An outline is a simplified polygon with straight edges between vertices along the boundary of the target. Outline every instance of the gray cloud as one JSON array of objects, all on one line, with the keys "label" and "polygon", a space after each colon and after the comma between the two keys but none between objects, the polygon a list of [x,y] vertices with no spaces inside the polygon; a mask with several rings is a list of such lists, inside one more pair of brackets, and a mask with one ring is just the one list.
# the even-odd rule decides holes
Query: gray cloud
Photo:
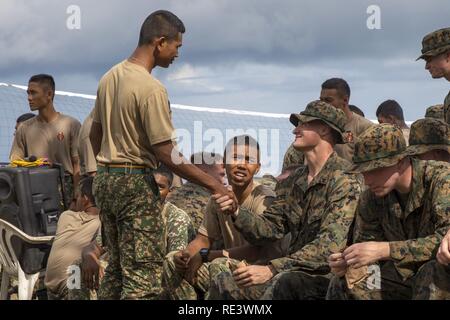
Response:
[{"label": "gray cloud", "polygon": [[[366,26],[366,8],[375,2],[363,0],[329,1],[267,0],[200,0],[182,1],[154,0],[150,1],[136,0],[125,5],[123,1],[29,0],[2,0],[0,4],[0,80],[24,84],[31,74],[41,72],[54,73],[59,89],[94,94],[99,77],[114,64],[128,56],[136,44],[141,23],[150,12],[163,8],[173,11],[183,20],[187,28],[180,59],[168,70],[159,69],[154,73],[168,86],[172,102],[208,106],[222,106],[264,111],[293,112],[317,96],[321,81],[333,76],[342,76],[348,80],[353,90],[352,100],[373,117],[377,104],[385,98],[397,98],[406,108],[405,112],[412,120],[422,115],[424,106],[442,101],[448,87],[445,81],[431,81],[421,62],[414,62],[420,51],[420,41],[425,34],[435,29],[447,26],[450,2],[439,0],[426,1],[386,0],[375,1],[381,8],[382,30],[369,30]],[[66,9],[71,3],[81,7],[81,30],[67,30],[66,25]]]}]

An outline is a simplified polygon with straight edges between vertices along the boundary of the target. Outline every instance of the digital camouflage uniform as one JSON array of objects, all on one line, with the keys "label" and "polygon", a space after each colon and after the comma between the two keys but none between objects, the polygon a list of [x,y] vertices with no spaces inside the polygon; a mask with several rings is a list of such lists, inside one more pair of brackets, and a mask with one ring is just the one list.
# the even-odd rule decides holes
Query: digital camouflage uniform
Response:
[{"label": "digital camouflage uniform", "polygon": [[[366,190],[361,196],[357,211],[354,232],[354,242],[387,241],[390,246],[390,260],[378,263],[381,273],[366,272],[361,281],[349,289],[344,278],[333,277],[326,298],[333,299],[434,299],[449,298],[450,280],[449,268],[440,265],[434,260],[442,238],[450,227],[450,167],[446,163],[433,161],[421,161],[411,157],[412,171],[412,183],[410,193],[404,198],[394,190],[382,198],[377,198],[370,190]],[[407,149],[401,130],[389,124],[375,126],[364,133],[357,142],[353,159],[355,164],[353,171],[362,172],[394,165],[413,152],[414,146]],[[374,287],[374,276],[379,277],[379,285]]]},{"label": "digital camouflage uniform", "polygon": [[[422,54],[417,60],[428,57],[433,57],[446,52],[450,51],[450,28],[444,28],[432,32],[428,34],[423,38],[422,43],[422,48],[421,52]],[[450,125],[450,91],[444,101],[444,120]]]},{"label": "digital camouflage uniform", "polygon": [[[349,229],[353,221],[357,203],[361,190],[361,176],[343,172],[351,166],[349,162],[339,157],[334,151],[321,170],[308,186],[308,167],[300,167],[286,179],[280,187],[287,190],[277,190],[277,196],[272,204],[262,215],[256,216],[247,210],[240,209],[234,224],[250,244],[259,245],[279,239],[291,232],[292,238],[287,256],[269,261],[278,274],[265,284],[243,289],[239,289],[231,276],[231,272],[224,262],[216,259],[211,264],[210,268],[212,284],[209,293],[209,299],[227,298],[241,299],[316,299],[325,297],[330,275],[330,271],[327,260],[330,254],[342,251],[346,246]],[[342,135],[343,129],[346,119],[343,112],[324,102],[314,101],[299,115],[291,115],[291,121],[296,126],[298,121],[308,122],[316,119],[320,119]]]},{"label": "digital camouflage uniform", "polygon": [[[162,215],[162,206],[157,186],[151,173],[147,175],[141,174],[107,173],[99,171],[95,177],[93,187],[97,205],[101,210],[100,214],[105,242],[109,255],[109,264],[105,271],[105,275],[100,288],[99,299],[116,299],[120,298],[137,299],[159,298],[162,292],[161,281],[163,260],[166,252],[165,231],[165,224]],[[114,292],[106,291],[105,287],[114,288]],[[147,182],[146,177],[149,177],[151,182]]]},{"label": "digital camouflage uniform", "polygon": [[444,116],[446,123],[450,125],[450,90],[449,92],[445,99],[444,104]]},{"label": "digital camouflage uniform", "polygon": [[443,104],[439,104],[437,105],[431,106],[426,109],[425,117],[428,118],[434,118],[442,120],[444,120],[444,113]]},{"label": "digital camouflage uniform", "polygon": [[188,182],[177,188],[172,192],[168,195],[167,200],[177,207],[181,209],[185,212],[190,216],[195,229],[197,231],[201,224],[203,220],[204,215],[204,211],[211,195],[211,193],[205,188],[195,184],[191,182]]},{"label": "digital camouflage uniform", "polygon": [[409,146],[408,148],[409,152],[415,155],[419,155],[432,150],[443,150],[450,153],[450,130],[448,125],[442,120],[431,118],[426,118],[415,121],[411,126],[409,141]]}]

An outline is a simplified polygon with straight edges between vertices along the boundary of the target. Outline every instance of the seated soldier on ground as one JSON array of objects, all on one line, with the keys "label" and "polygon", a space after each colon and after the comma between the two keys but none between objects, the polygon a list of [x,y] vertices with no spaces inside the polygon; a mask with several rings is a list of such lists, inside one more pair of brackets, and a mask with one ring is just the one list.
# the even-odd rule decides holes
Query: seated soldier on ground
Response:
[{"label": "seated soldier on ground", "polygon": [[[164,271],[163,282],[169,298],[174,299],[198,299],[198,293],[203,294],[208,291],[210,280],[208,268],[210,262],[217,258],[227,256],[239,260],[244,260],[257,264],[265,264],[269,260],[281,256],[287,248],[288,239],[277,241],[264,246],[253,246],[248,244],[243,237],[234,227],[230,216],[225,216],[219,212],[216,202],[211,198],[207,206],[203,223],[199,230],[196,238],[188,246],[185,250],[171,253],[166,258],[164,265]],[[240,208],[246,208],[256,215],[261,214],[274,198],[275,194],[271,189],[254,181],[254,176],[260,168],[260,157],[259,144],[251,137],[246,135],[234,137],[227,143],[224,154],[227,178],[236,197]],[[211,250],[211,244],[219,239],[223,241],[225,250]]]},{"label": "seated soldier on ground", "polygon": [[449,263],[450,265],[450,228],[449,230],[443,239],[437,253],[436,257],[438,262],[443,265],[446,266],[448,277],[450,277],[450,268]]},{"label": "seated soldier on ground", "polygon": [[[196,231],[197,231],[203,221],[204,211],[211,195],[208,189],[188,181],[179,187],[175,188],[168,197],[167,200],[168,201],[185,212],[190,216]],[[190,158],[191,163],[195,165],[200,169],[225,185],[225,172],[223,166],[223,159],[219,154],[204,152],[200,152],[192,155]]]},{"label": "seated soldier on ground", "polygon": [[388,123],[394,125],[395,125],[401,129],[407,144],[409,140],[409,129],[405,122],[404,117],[403,110],[397,101],[393,100],[387,100],[380,104],[376,112],[376,115],[380,124],[384,123]]},{"label": "seated soldier on ground", "polygon": [[282,238],[289,233],[293,235],[287,254],[269,261],[264,265],[246,265],[237,261],[228,261],[221,259],[214,260],[209,268],[211,276],[211,287],[207,297],[211,299],[324,299],[331,276],[327,261],[328,254],[345,249],[349,229],[353,221],[358,199],[361,191],[361,176],[344,173],[350,166],[349,162],[339,157],[333,150],[335,144],[344,142],[344,128],[347,122],[344,112],[323,101],[314,101],[307,105],[306,110],[298,114],[292,114],[290,120],[296,127],[293,132],[296,136],[293,146],[303,152],[306,160],[306,165],[297,169],[282,185],[285,190],[277,193],[277,198],[262,214],[256,215],[248,208],[240,208],[234,213],[227,213],[232,202],[230,198],[224,197],[217,199],[224,216],[232,215],[234,222],[233,226],[242,233],[246,240],[255,245],[262,245]]},{"label": "seated soldier on ground", "polygon": [[81,258],[82,249],[88,245],[96,236],[99,231],[100,226],[99,211],[95,205],[95,201],[92,192],[92,186],[93,178],[89,177],[83,179],[80,183],[80,193],[76,202],[76,211],[69,210],[62,213],[59,219],[55,237],[48,260],[45,279],[45,285],[47,289],[49,299],[54,300],[67,299],[68,287],[67,289],[68,269],[76,260]]},{"label": "seated soldier on ground", "polygon": [[450,130],[448,125],[442,120],[430,118],[426,118],[418,120],[411,125],[409,140],[410,147],[409,148],[413,155],[422,160],[430,160],[450,162]]},{"label": "seated soldier on ground", "polygon": [[361,172],[368,187],[361,196],[357,209],[354,233],[354,244],[339,253],[332,254],[329,258],[330,267],[336,276],[332,279],[327,295],[328,299],[437,299],[450,298],[450,283],[449,270],[434,261],[444,234],[450,227],[450,167],[447,163],[435,161],[424,161],[409,157],[415,153],[415,145],[407,148],[400,128],[389,124],[376,125],[364,132],[355,145],[354,163],[353,172]]},{"label": "seated soldier on ground", "polygon": [[[158,185],[162,203],[165,203],[162,214],[165,220],[166,230],[166,253],[178,250],[183,250],[195,236],[195,230],[190,218],[186,213],[166,200],[170,192],[170,188],[172,184],[173,174],[166,166],[160,164],[160,167],[153,172],[157,185]],[[93,296],[88,290],[98,290],[100,282],[102,279],[107,262],[107,257],[103,256],[106,252],[99,240],[94,240],[88,246],[83,249],[81,262],[82,278],[82,283],[83,287],[89,289],[75,290],[69,290],[69,300],[82,300],[89,299]],[[112,288],[107,290],[111,292]]]}]

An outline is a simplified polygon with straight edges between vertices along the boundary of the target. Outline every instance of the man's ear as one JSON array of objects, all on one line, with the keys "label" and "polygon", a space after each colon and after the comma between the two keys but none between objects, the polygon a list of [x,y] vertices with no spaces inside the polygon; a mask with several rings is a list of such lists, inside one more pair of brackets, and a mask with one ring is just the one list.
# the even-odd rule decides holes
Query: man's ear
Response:
[{"label": "man's ear", "polygon": [[153,42],[154,46],[159,50],[165,46],[167,42],[167,41],[166,37],[158,37],[160,38],[155,38]]}]

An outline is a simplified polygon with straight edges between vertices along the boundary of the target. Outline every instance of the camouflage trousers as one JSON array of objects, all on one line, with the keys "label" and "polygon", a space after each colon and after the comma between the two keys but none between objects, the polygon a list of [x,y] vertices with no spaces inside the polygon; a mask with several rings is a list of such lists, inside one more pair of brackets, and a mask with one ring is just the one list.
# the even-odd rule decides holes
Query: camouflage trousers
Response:
[{"label": "camouflage trousers", "polygon": [[163,285],[165,292],[164,298],[172,300],[195,300],[199,299],[199,294],[205,294],[208,290],[210,282],[209,270],[208,270],[210,263],[203,263],[196,273],[196,282],[192,284],[185,280],[183,275],[177,272],[174,261],[174,254],[179,251],[173,251],[168,254],[164,260],[163,275]]},{"label": "camouflage trousers", "polygon": [[161,282],[163,261],[166,250],[164,238],[165,230],[164,220],[162,216],[162,207],[157,186],[152,175],[112,173],[99,172],[95,177],[93,188],[96,201],[99,208],[105,243],[109,254],[109,264],[105,271],[105,275],[100,287],[99,299],[159,299],[162,292]]},{"label": "camouflage trousers", "polygon": [[435,300],[450,299],[450,267],[441,265],[433,260],[422,265],[414,276],[404,281],[395,268],[392,262],[387,262],[381,265],[379,270],[381,274],[377,283],[376,273],[372,273],[367,277],[355,284],[352,289],[348,288],[345,277],[333,277],[330,283],[327,294],[327,299],[332,300],[347,300],[351,299],[362,300],[407,300],[411,299],[420,300]]},{"label": "camouflage trousers", "polygon": [[240,261],[226,258],[219,258],[212,261],[209,267],[210,277],[210,287],[207,296],[207,300],[245,300],[272,299],[273,287],[277,277],[273,278],[267,283],[246,288],[240,288],[233,279],[232,270],[236,269]]}]

